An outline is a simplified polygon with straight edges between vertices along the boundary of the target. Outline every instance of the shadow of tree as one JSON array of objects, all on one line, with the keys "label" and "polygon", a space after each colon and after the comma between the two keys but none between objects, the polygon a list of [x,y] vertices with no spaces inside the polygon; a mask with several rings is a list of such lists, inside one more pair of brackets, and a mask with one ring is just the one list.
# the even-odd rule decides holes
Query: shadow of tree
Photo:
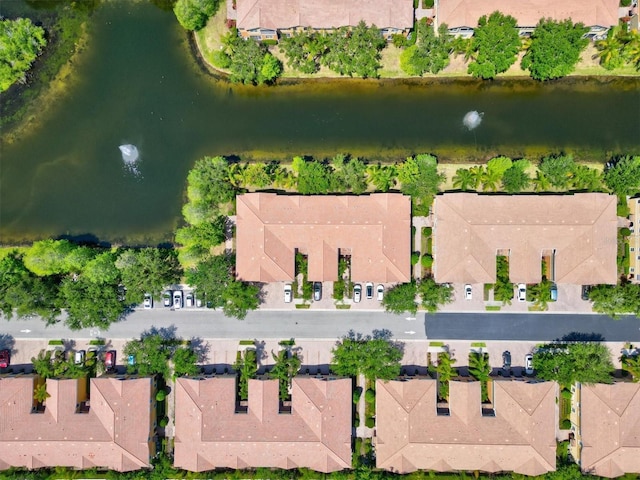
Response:
[{"label": "shadow of tree", "polygon": [[585,332],[571,332],[558,339],[554,340],[557,342],[605,342],[605,337],[599,333],[593,332],[589,333]]},{"label": "shadow of tree", "polygon": [[5,349],[9,349],[7,350],[13,351],[14,346],[15,344],[15,340],[13,336],[9,334],[5,334],[3,333],[1,334],[0,335],[0,350]]},{"label": "shadow of tree", "polygon": [[207,360],[210,349],[210,344],[199,337],[192,337],[190,340],[190,347],[196,354],[198,358],[198,363],[203,363]]}]

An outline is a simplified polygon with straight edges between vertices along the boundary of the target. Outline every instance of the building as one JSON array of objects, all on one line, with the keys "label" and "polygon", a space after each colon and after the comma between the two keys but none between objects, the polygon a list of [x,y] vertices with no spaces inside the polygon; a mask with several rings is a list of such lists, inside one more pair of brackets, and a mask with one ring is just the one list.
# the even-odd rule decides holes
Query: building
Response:
[{"label": "building", "polygon": [[290,36],[297,31],[309,28],[318,31],[330,31],[339,27],[354,27],[362,20],[369,26],[376,25],[386,39],[395,34],[406,34],[413,26],[413,0],[378,0],[374,2],[363,0],[319,0],[315,1],[297,0],[237,0],[237,27],[241,37],[262,40],[277,39],[279,35]]},{"label": "building", "polygon": [[378,468],[402,474],[418,470],[455,471],[515,472],[534,477],[556,469],[556,423],[555,416],[557,384],[552,382],[536,383],[513,381],[492,381],[492,409],[488,412],[481,402],[481,382],[449,382],[449,402],[446,416],[438,413],[443,411],[437,404],[437,380],[415,378],[408,381],[376,381],[376,462]]},{"label": "building", "polygon": [[627,473],[640,474],[640,384],[622,382],[613,384],[577,385],[572,386],[572,408],[571,419],[574,436],[570,448],[573,457],[581,467],[583,472],[602,477],[615,478]]},{"label": "building", "polygon": [[295,274],[295,256],[297,252],[308,256],[308,281],[334,281],[338,279],[338,256],[350,256],[351,281],[390,283],[411,281],[410,251],[411,247],[411,202],[408,196],[397,194],[303,196],[299,195],[278,195],[270,193],[251,193],[238,196],[236,200],[237,219],[236,224],[236,273],[239,280],[262,282],[293,281]]},{"label": "building", "polygon": [[34,402],[34,389],[39,383],[39,376],[6,376],[0,379],[0,470],[16,467],[31,469],[62,466],[78,469],[101,468],[124,472],[150,467],[150,458],[155,452],[153,439],[155,426],[155,390],[153,378],[124,379],[115,377],[91,378],[88,396],[86,379],[46,380],[47,397],[43,408]]},{"label": "building", "polygon": [[560,1],[548,0],[530,0],[513,2],[509,0],[493,0],[481,2],[474,0],[435,0],[435,7],[436,16],[435,21],[436,30],[442,24],[446,24],[451,34],[468,38],[472,36],[474,30],[478,25],[478,20],[484,15],[488,16],[495,11],[514,17],[517,21],[517,26],[521,35],[530,35],[541,18],[550,18],[558,21],[570,19],[575,23],[580,22],[589,28],[588,37],[593,38],[604,38],[609,28],[618,24],[619,18],[619,0],[564,0]]},{"label": "building", "polygon": [[631,234],[628,239],[629,247],[630,264],[629,269],[629,277],[632,283],[640,283],[640,201],[640,197],[635,198],[630,198],[628,201],[628,205],[630,212],[629,218],[631,223],[629,228],[631,232]]},{"label": "building", "polygon": [[583,285],[600,284],[617,284],[617,229],[616,196],[599,193],[582,193],[570,195],[481,195],[473,193],[450,193],[437,196],[434,205],[434,274],[436,282],[481,283],[494,283],[496,279],[496,255],[508,255],[510,280],[515,283],[539,283],[542,277],[541,260],[547,259],[547,278],[558,283]]},{"label": "building", "polygon": [[179,378],[176,383],[174,466],[191,471],[204,471],[222,467],[237,469],[264,467],[288,469],[304,467],[325,473],[351,468],[352,379],[294,377],[292,385],[290,410],[281,410],[278,380],[249,380],[248,404],[244,407],[236,402],[236,376],[204,378]]}]

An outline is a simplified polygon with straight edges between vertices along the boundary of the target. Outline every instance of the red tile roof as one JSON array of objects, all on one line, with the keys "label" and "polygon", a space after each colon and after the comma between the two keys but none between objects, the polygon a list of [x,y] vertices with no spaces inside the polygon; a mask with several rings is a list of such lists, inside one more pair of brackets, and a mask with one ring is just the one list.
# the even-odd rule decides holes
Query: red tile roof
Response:
[{"label": "red tile roof", "polygon": [[320,196],[280,195],[268,193],[251,193],[236,197],[237,221],[236,268],[237,276],[240,280],[267,282],[294,280],[296,249],[309,256],[308,279],[312,281],[326,281],[337,280],[338,270],[338,254],[351,255],[351,281],[366,281],[386,283],[410,281],[410,261],[411,205],[409,197],[399,194],[377,194],[358,196]]},{"label": "red tile roof", "polygon": [[44,467],[64,466],[80,469],[98,467],[124,472],[149,467],[151,450],[150,440],[153,427],[151,420],[152,379],[147,378],[121,380],[116,378],[91,378],[90,405],[88,413],[76,413],[77,403],[81,394],[79,380],[46,380],[47,390],[50,396],[46,399],[44,413],[32,413],[34,386],[34,377],[0,377],[0,470],[12,467],[22,467],[32,469]]},{"label": "red tile roof", "polygon": [[351,467],[351,422],[352,392],[350,379],[323,380],[309,377],[294,377],[292,388],[292,413],[279,414],[278,380],[249,380],[248,413],[235,413],[236,377],[216,377],[204,379],[179,378],[176,383],[176,405],[174,466],[192,471],[203,471],[215,468],[245,468],[270,467],[287,469],[304,467],[325,473]]}]

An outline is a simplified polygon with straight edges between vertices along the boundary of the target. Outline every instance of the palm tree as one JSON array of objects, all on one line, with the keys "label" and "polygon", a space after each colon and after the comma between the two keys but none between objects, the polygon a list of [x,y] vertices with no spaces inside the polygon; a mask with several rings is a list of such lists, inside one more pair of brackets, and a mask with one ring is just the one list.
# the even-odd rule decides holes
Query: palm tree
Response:
[{"label": "palm tree", "polygon": [[489,357],[488,353],[484,353],[474,351],[469,354],[469,371],[470,375],[474,377],[477,381],[485,382],[490,379],[491,367],[489,361]]},{"label": "palm tree", "polygon": [[610,70],[624,66],[624,59],[622,52],[624,45],[623,41],[621,40],[620,29],[619,25],[615,27],[609,30],[606,39],[597,41],[595,45],[598,51],[594,57],[600,59],[600,64],[606,69]]},{"label": "palm tree", "polygon": [[457,361],[447,352],[442,352],[438,354],[438,363],[436,370],[438,377],[439,389],[438,394],[441,399],[448,401],[449,383],[458,372],[452,367]]},{"label": "palm tree", "polygon": [[584,165],[577,165],[573,174],[571,181],[573,188],[579,190],[598,191],[602,189],[602,181],[601,174],[598,170],[590,168]]},{"label": "palm tree", "polygon": [[236,187],[241,187],[243,184],[243,176],[244,167],[239,163],[232,163],[229,167],[228,172],[229,182]]},{"label": "palm tree", "polygon": [[284,401],[289,398],[289,390],[291,387],[292,378],[297,374],[301,366],[301,362],[297,354],[290,354],[290,352],[286,350],[280,350],[277,355],[272,352],[272,356],[275,362],[274,366],[269,373],[269,377],[275,379],[279,380],[279,384],[280,400]]},{"label": "palm tree", "polygon": [[386,192],[395,186],[397,173],[396,165],[389,165],[373,164],[368,166],[367,167],[366,172],[368,181],[374,185],[377,191]]},{"label": "palm tree", "polygon": [[533,305],[541,310],[547,310],[548,306],[548,303],[551,299],[551,288],[552,284],[549,280],[543,279],[540,283],[529,286],[527,290],[527,294],[531,299],[533,301]]},{"label": "palm tree", "polygon": [[465,191],[471,189],[475,189],[477,186],[477,179],[473,172],[468,169],[461,168],[457,170],[453,178],[453,187]]},{"label": "palm tree", "polygon": [[478,166],[474,166],[469,169],[472,174],[474,178],[474,188],[477,188],[481,183],[485,175],[485,168],[480,165],[476,165]]},{"label": "palm tree", "polygon": [[487,168],[484,172],[482,179],[482,185],[483,191],[491,190],[492,191],[497,191],[500,184],[502,178],[502,174],[499,170],[489,169]]},{"label": "palm tree", "polygon": [[636,67],[636,69],[640,69],[640,33],[636,31],[631,31],[629,40],[624,47],[623,54],[627,61]]},{"label": "palm tree", "polygon": [[624,355],[620,358],[621,362],[622,369],[632,375],[634,383],[640,381],[640,355],[628,356]]},{"label": "palm tree", "polygon": [[534,177],[531,181],[534,186],[535,192],[548,191],[551,189],[551,184],[547,177],[539,169],[536,173],[536,177]]},{"label": "palm tree", "polygon": [[46,387],[46,383],[41,383],[36,386],[34,390],[34,394],[33,398],[37,403],[42,404],[44,403],[46,399],[50,397],[50,395],[47,391]]}]

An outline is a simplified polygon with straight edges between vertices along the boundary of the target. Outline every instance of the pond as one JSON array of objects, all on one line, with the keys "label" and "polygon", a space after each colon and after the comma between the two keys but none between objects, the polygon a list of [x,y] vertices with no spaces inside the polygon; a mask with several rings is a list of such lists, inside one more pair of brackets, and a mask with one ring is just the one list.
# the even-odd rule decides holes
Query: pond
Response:
[{"label": "pond", "polygon": [[[613,153],[640,153],[640,79],[578,81],[572,79],[544,86],[530,81],[449,81],[443,82],[337,81],[310,82],[272,88],[236,87],[205,74],[193,58],[187,38],[171,12],[165,12],[147,3],[109,2],[98,9],[91,18],[89,46],[77,64],[70,93],[15,142],[3,145],[0,185],[0,242],[7,243],[57,235],[90,236],[106,242],[156,243],[172,239],[170,234],[180,221],[186,175],[195,160],[205,155],[239,155],[243,158],[290,158],[293,154],[331,156],[342,151],[374,160],[399,159],[414,153],[431,152],[448,159],[465,158],[487,159],[496,154],[539,156],[544,153],[566,151],[601,162]],[[120,145],[136,145],[140,157],[128,169]],[[463,125],[463,118],[468,111],[481,112],[481,123],[471,131]]]}]

